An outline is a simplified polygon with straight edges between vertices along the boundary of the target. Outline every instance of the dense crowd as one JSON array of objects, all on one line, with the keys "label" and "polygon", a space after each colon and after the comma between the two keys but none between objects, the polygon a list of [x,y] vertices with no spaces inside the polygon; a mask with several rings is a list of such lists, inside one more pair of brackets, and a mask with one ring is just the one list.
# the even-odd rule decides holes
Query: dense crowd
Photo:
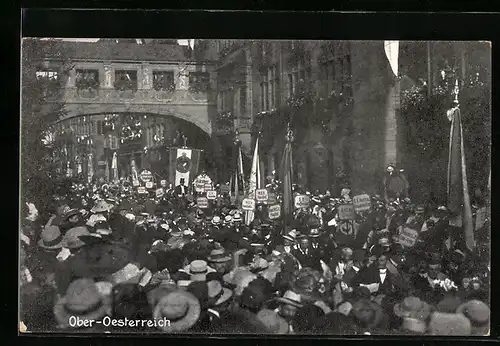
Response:
[{"label": "dense crowd", "polygon": [[[430,335],[487,335],[489,331],[490,262],[488,237],[489,221],[477,231],[475,251],[467,251],[460,236],[461,228],[450,225],[447,207],[428,204],[414,205],[409,198],[371,196],[371,209],[356,213],[354,220],[340,220],[338,207],[352,201],[350,189],[343,189],[340,197],[306,191],[298,186],[293,186],[294,194],[309,195],[310,206],[298,209],[284,227],[283,217],[269,219],[266,202],[257,204],[253,221],[247,226],[245,211],[236,206],[233,199],[217,187],[218,195],[206,210],[198,208],[195,193],[189,194],[191,189],[164,187],[160,195],[156,189],[140,195],[129,181],[123,180],[115,183],[74,183],[70,191],[53,196],[53,206],[41,211],[30,201],[22,204],[21,239],[21,321],[28,331],[202,333],[365,335],[383,334]],[[400,233],[404,227],[417,230],[418,236],[414,244],[402,243]],[[77,325],[76,320],[109,322]],[[277,192],[278,203],[283,197]]]}]

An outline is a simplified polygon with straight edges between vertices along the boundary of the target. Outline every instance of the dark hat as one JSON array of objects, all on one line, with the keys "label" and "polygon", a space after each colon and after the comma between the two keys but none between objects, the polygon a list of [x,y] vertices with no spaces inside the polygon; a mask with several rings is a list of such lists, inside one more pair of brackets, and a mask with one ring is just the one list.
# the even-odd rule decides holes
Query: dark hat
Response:
[{"label": "dark hat", "polygon": [[81,217],[81,214],[79,210],[80,209],[73,208],[66,212],[64,218],[67,219],[71,217],[76,215],[80,215]]}]

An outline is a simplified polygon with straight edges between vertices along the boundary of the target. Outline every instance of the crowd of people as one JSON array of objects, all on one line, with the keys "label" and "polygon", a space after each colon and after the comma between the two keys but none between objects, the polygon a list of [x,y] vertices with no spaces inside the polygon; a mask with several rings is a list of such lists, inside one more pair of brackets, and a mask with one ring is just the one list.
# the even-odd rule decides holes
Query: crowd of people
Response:
[{"label": "crowd of people", "polygon": [[[352,221],[339,218],[339,206],[352,202],[351,191],[346,187],[337,198],[328,191],[312,193],[294,184],[293,193],[309,196],[309,206],[300,208],[288,219],[282,216],[270,219],[266,202],[258,203],[251,223],[247,224],[247,212],[217,185],[218,197],[206,208],[197,208],[196,194],[189,189],[165,187],[158,194],[158,186],[143,195],[127,180],[113,183],[74,183],[68,192],[53,196],[53,206],[39,211],[34,203],[27,201],[22,206],[20,261],[21,321],[28,331],[98,332],[103,333],[137,332],[234,334],[409,335],[488,335],[490,320],[490,262],[488,238],[489,220],[476,233],[476,245],[473,251],[466,250],[460,237],[461,228],[449,224],[450,214],[445,206],[414,205],[409,198],[372,196],[370,209],[356,214]],[[402,242],[400,235],[404,228],[416,229],[418,236],[414,243]],[[283,199],[277,188],[277,203]],[[78,323],[93,320],[104,323]]]}]

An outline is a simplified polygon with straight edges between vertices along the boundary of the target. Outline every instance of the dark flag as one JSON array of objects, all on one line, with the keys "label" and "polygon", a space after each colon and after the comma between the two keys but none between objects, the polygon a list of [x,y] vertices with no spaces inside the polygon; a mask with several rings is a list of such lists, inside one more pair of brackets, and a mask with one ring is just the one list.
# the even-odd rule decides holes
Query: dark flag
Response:
[{"label": "dark flag", "polygon": [[448,177],[447,184],[447,195],[448,207],[453,216],[457,218],[457,226],[461,226],[464,231],[465,245],[472,252],[475,243],[474,236],[473,220],[467,181],[463,134],[462,127],[460,110],[458,106],[448,111],[448,117],[451,122],[450,140],[449,149]]},{"label": "dark flag", "polygon": [[293,139],[292,132],[288,130],[281,166],[280,172],[281,172],[284,190],[283,197],[283,217],[284,221],[285,233],[289,232],[288,231],[288,227],[292,219],[293,215],[293,200],[292,187],[293,171],[292,148],[292,143]]}]

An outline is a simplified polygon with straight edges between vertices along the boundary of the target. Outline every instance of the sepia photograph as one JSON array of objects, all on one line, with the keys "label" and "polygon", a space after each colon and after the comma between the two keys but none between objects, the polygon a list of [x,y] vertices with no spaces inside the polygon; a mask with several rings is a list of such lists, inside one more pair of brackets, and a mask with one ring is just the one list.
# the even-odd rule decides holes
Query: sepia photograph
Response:
[{"label": "sepia photograph", "polygon": [[490,336],[491,160],[491,41],[424,41],[87,38],[26,37],[21,39],[19,294],[19,333],[169,334],[186,335],[287,335],[366,336],[375,335]]}]

